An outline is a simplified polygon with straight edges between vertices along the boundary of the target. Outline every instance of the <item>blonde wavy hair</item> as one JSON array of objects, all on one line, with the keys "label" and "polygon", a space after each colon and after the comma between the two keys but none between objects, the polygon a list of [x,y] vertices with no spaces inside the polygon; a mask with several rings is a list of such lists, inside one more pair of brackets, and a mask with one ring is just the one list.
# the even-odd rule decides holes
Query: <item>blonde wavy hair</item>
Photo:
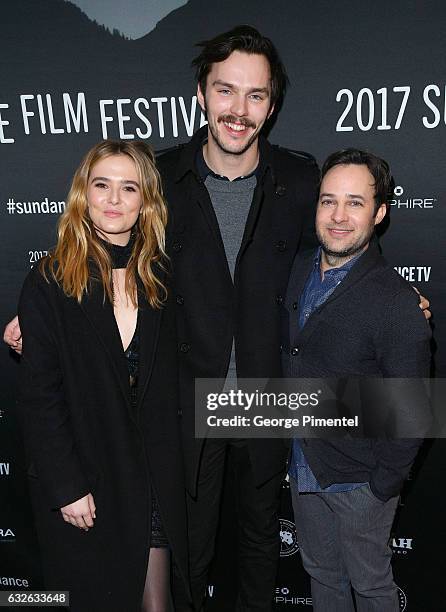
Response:
[{"label": "blonde wavy hair", "polygon": [[112,263],[109,253],[98,236],[88,213],[87,190],[92,167],[99,161],[113,155],[126,155],[132,159],[137,169],[142,197],[142,208],[134,228],[135,239],[125,276],[125,290],[135,307],[137,306],[137,292],[136,277],[140,278],[148,301],[152,307],[159,308],[167,296],[167,290],[154,271],[156,267],[164,268],[167,258],[165,251],[165,231],[167,220],[167,208],[162,192],[161,182],[152,149],[143,141],[122,141],[104,140],[88,151],[75,173],[67,199],[66,209],[59,219],[57,245],[40,264],[40,270],[48,281],[47,273],[57,282],[67,296],[76,298],[80,304],[84,294],[89,292],[89,284],[92,278],[92,263],[96,269],[104,289],[104,295],[113,303]]}]

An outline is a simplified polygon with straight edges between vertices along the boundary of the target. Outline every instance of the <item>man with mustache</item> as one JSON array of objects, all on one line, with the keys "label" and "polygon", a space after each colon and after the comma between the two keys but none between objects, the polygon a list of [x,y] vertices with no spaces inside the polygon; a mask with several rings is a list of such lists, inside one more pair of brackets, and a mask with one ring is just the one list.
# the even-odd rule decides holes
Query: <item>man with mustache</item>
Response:
[{"label": "man with mustache", "polygon": [[[188,143],[161,155],[158,161],[171,218],[171,227],[168,247],[174,275],[173,286],[176,295],[182,423],[187,483],[190,559],[193,603],[188,601],[186,594],[176,590],[175,601],[177,611],[202,610],[208,574],[213,555],[220,508],[220,499],[226,456],[230,451],[234,472],[238,525],[239,588],[236,609],[241,612],[270,612],[272,607],[280,544],[278,516],[281,482],[286,468],[287,450],[280,440],[195,440],[195,378],[248,378],[279,377],[281,373],[279,308],[283,302],[290,270],[296,251],[316,246],[313,226],[314,204],[317,198],[319,174],[315,159],[306,153],[289,151],[270,144],[262,134],[262,128],[280,104],[288,82],[285,69],[272,42],[250,26],[239,26],[201,44],[201,52],[194,61],[197,73],[199,103],[207,115],[208,125],[199,130]],[[5,340],[16,348],[20,337],[16,320],[6,329]]]},{"label": "man with mustache", "polygon": [[[285,472],[287,453],[282,441],[250,440],[194,439],[194,378],[280,377],[279,307],[283,300],[291,263],[298,248],[314,246],[313,208],[317,193],[318,171],[314,158],[304,153],[291,153],[269,143],[260,133],[284,93],[287,79],[284,67],[271,41],[249,26],[241,26],[201,44],[201,52],[194,61],[198,83],[198,100],[207,117],[208,125],[197,132],[189,143],[159,157],[159,166],[173,221],[171,253],[177,302],[183,430],[188,484],[190,564],[195,608],[201,610],[210,564],[213,556],[225,462],[229,452],[234,470],[235,501],[238,517],[238,566],[239,583],[236,610],[272,611],[275,580],[280,548],[278,516],[281,483]],[[178,610],[190,610],[180,593],[175,593]]]}]

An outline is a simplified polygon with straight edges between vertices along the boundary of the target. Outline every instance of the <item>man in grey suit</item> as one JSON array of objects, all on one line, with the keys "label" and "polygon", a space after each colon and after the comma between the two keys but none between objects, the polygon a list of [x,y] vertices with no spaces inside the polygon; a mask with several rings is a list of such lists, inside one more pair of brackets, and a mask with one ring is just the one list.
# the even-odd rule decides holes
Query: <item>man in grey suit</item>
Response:
[{"label": "man in grey suit", "polygon": [[[324,164],[316,217],[316,232],[321,246],[308,257],[298,256],[293,265],[283,312],[283,338],[282,359],[285,377],[294,378],[420,378],[429,376],[430,356],[430,330],[418,306],[418,296],[381,256],[374,234],[375,228],[385,217],[392,179],[387,163],[374,155],[353,149],[332,154]],[[429,422],[427,401],[418,417],[419,437],[403,439],[374,438],[294,439],[289,473],[294,512],[303,563],[311,578],[313,604],[315,612],[353,612],[355,599],[357,612],[395,612],[399,610],[397,592],[391,569],[391,553],[388,542],[402,484],[407,476]]]}]

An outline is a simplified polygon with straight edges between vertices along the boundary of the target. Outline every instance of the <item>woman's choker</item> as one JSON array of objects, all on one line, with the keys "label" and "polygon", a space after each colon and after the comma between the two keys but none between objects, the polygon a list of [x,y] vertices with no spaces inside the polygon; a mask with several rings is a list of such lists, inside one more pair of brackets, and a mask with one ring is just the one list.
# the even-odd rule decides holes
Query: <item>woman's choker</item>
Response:
[{"label": "woman's choker", "polygon": [[132,232],[128,243],[124,246],[113,244],[100,238],[101,242],[108,252],[111,258],[112,264],[112,269],[126,268],[129,260],[130,259],[135,241],[135,234],[136,233]]}]

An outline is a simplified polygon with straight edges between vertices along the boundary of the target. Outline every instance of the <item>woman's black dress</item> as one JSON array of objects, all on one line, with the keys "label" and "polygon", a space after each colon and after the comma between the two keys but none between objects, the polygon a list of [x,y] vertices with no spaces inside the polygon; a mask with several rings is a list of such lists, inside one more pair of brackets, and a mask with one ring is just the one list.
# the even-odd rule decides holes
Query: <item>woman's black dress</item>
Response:
[{"label": "woman's black dress", "polygon": [[[136,410],[137,401],[139,358],[139,332],[137,324],[133,337],[125,353],[129,372],[129,377],[131,393],[131,399],[132,409]],[[156,548],[168,547],[168,542],[163,527],[159,508],[153,488],[151,493],[152,501],[151,530],[151,539],[150,546]]]}]

